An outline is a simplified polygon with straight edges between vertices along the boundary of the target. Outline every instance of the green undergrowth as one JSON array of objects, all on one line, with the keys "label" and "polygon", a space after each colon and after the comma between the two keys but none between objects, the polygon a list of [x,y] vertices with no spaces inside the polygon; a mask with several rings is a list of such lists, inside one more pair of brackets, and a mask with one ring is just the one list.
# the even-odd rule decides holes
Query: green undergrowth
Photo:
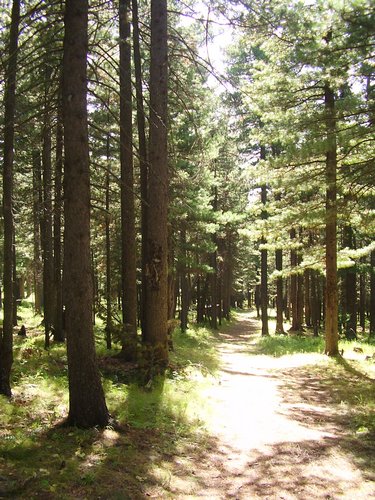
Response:
[{"label": "green undergrowth", "polygon": [[48,352],[44,348],[44,337],[41,329],[31,331],[26,338],[14,336],[13,397],[11,401],[0,396],[0,477],[5,479],[0,481],[0,497],[24,498],[32,497],[54,498],[58,491],[58,498],[88,498],[101,493],[106,499],[111,483],[114,491],[134,490],[129,497],[140,498],[143,478],[150,478],[152,462],[148,455],[153,454],[161,461],[164,454],[177,455],[191,440],[205,443],[207,411],[203,395],[207,386],[214,380],[219,364],[214,345],[216,340],[213,333],[202,327],[191,328],[184,334],[176,332],[170,366],[165,376],[152,379],[144,386],[139,384],[135,368],[129,374],[128,367],[112,356],[119,351],[118,346],[109,352],[105,349],[103,332],[98,324],[95,331],[98,349],[99,365],[102,372],[107,404],[114,424],[105,430],[90,430],[68,429],[59,426],[68,413],[67,363],[66,346],[52,343]]}]

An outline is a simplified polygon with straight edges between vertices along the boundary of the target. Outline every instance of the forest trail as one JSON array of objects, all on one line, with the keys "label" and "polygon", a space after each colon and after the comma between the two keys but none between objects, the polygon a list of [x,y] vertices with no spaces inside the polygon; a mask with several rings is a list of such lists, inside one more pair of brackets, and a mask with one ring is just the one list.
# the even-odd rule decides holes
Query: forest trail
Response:
[{"label": "forest trail", "polygon": [[238,321],[221,332],[218,347],[222,363],[217,381],[207,392],[207,399],[213,410],[213,417],[208,428],[212,439],[205,447],[205,452],[200,452],[198,445],[183,456],[176,457],[169,484],[169,494],[166,498],[191,499],[198,498],[221,499],[229,498],[242,499],[266,498],[271,499],[364,499],[375,498],[375,478],[371,471],[371,455],[375,450],[370,443],[347,435],[347,419],[340,410],[340,405],[334,405],[329,399],[329,394],[312,367],[319,363],[324,377],[329,359],[319,354],[295,354],[277,358],[257,353],[257,343],[254,338],[259,335],[259,323],[246,313],[239,315]]}]

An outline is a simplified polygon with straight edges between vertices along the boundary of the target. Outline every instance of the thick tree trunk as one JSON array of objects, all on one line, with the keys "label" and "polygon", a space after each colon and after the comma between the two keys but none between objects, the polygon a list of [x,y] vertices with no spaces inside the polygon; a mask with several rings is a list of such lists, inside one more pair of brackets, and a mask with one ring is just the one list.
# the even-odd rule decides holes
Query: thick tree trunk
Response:
[{"label": "thick tree trunk", "polygon": [[4,227],[3,280],[4,302],[3,330],[0,334],[0,393],[10,397],[11,393],[10,377],[13,360],[13,251],[14,237],[13,214],[13,169],[14,147],[14,122],[16,102],[16,81],[19,25],[20,19],[20,0],[13,0],[9,41],[8,64],[5,77],[4,106],[3,160],[3,209]]},{"label": "thick tree trunk", "polygon": [[138,147],[140,170],[141,206],[141,233],[142,237],[141,256],[141,319],[142,333],[144,330],[143,326],[144,322],[144,308],[143,304],[145,295],[146,279],[146,259],[147,237],[148,232],[147,229],[148,187],[148,157],[146,137],[146,124],[143,100],[142,71],[142,66],[140,46],[140,35],[138,15],[138,4],[137,0],[132,0],[132,15],[133,37],[134,68],[137,110]]},{"label": "thick tree trunk", "polygon": [[[278,276],[276,280],[276,327],[275,334],[285,334],[283,324],[283,281],[282,276]],[[283,257],[282,253],[282,249],[277,249],[275,252],[275,266],[277,271],[282,271],[282,261]]]},{"label": "thick tree trunk", "polygon": [[65,156],[64,196],[65,194],[64,270],[63,283],[66,308],[65,317],[66,327],[70,402],[69,407],[68,424],[80,427],[106,426],[109,417],[99,373],[97,366],[92,321],[92,300],[93,294],[91,272],[90,245],[90,188],[87,113],[87,46],[88,4],[87,0],[67,0],[65,10],[64,60],[63,67],[63,99]]},{"label": "thick tree trunk", "polygon": [[162,371],[168,362],[167,328],[168,302],[168,233],[167,229],[168,219],[168,166],[167,143],[167,103],[168,79],[167,13],[167,0],[151,0],[151,52],[150,75],[150,126],[149,149],[149,179],[148,194],[149,208],[147,212],[146,267],[146,290],[145,288],[143,338],[150,351],[150,365],[152,361],[154,372]]},{"label": "thick tree trunk", "polygon": [[326,119],[327,141],[326,164],[326,263],[325,326],[326,335],[325,342],[325,353],[332,356],[338,355],[338,302],[337,279],[337,193],[336,179],[337,163],[336,130],[335,103],[334,92],[328,83],[325,87],[325,103]]},{"label": "thick tree trunk", "polygon": [[119,7],[120,47],[120,152],[121,174],[121,223],[122,245],[122,295],[123,331],[122,354],[128,361],[135,361],[137,354],[137,318],[136,256],[135,219],[134,196],[133,158],[132,141],[132,98],[131,73],[130,13],[130,0],[120,0]]}]

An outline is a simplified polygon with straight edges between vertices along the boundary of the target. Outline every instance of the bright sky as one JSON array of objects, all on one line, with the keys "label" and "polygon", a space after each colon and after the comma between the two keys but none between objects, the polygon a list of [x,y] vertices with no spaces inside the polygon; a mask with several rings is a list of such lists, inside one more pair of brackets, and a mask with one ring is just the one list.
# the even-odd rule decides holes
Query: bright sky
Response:
[{"label": "bright sky", "polygon": [[[208,7],[204,2],[198,1],[195,4],[195,14],[186,9],[187,17],[181,16],[181,25],[188,26],[193,22],[192,16],[201,19],[207,19],[210,23],[210,33],[212,36],[207,40],[207,44],[202,46],[198,54],[204,59],[210,62],[213,67],[215,72],[219,75],[224,73],[225,69],[225,50],[233,40],[233,28],[229,26],[227,21],[223,16],[219,16],[208,9]],[[210,86],[217,87],[218,85],[217,79],[211,75],[208,82]]]}]

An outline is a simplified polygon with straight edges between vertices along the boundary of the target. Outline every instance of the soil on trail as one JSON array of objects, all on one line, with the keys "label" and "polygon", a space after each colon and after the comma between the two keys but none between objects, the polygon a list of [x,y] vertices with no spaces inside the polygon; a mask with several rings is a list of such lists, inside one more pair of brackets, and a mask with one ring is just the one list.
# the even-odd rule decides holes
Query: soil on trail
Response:
[{"label": "soil on trail", "polygon": [[217,381],[207,393],[208,403],[212,405],[214,417],[209,425],[209,432],[212,437],[203,446],[191,444],[180,456],[169,457],[171,476],[163,488],[148,490],[147,497],[184,499],[195,498],[224,499],[228,498],[247,499],[265,498],[270,499],[364,499],[375,498],[375,477],[371,462],[375,449],[371,441],[348,432],[348,416],[332,399],[331,394],[313,369],[317,363],[323,363],[321,373],[325,374],[324,365],[326,358],[319,354],[297,354],[277,358],[256,353],[255,337],[259,328],[258,322],[246,314],[241,314],[238,322],[220,334],[219,349],[222,365]]}]

